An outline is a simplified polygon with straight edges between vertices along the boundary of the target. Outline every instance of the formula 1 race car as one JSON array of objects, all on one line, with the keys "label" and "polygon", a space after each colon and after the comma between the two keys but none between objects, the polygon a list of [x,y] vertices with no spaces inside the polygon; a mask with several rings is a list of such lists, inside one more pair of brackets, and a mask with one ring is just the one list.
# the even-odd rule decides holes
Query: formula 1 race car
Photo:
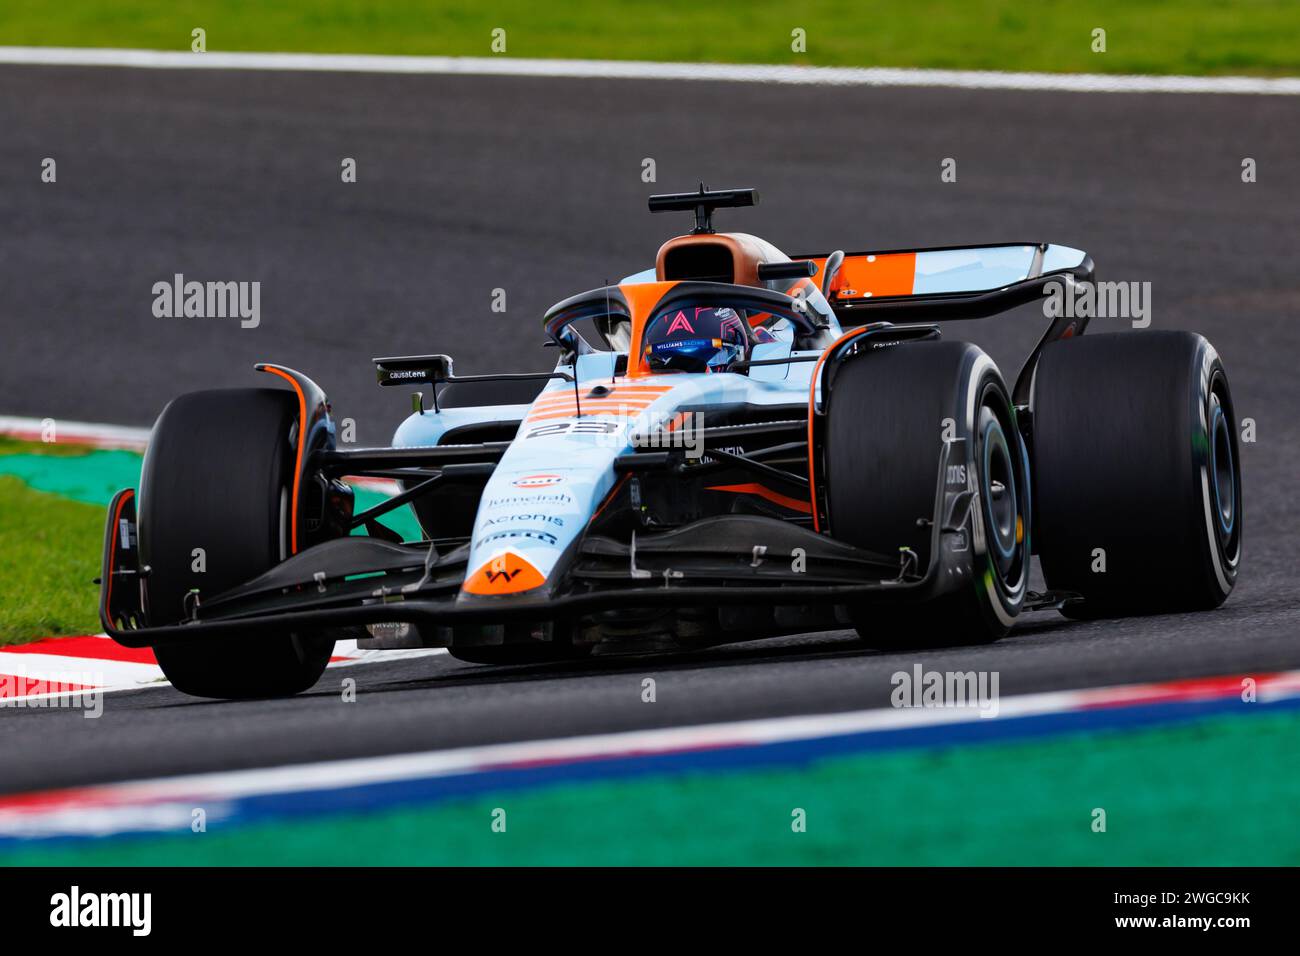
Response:
[{"label": "formula 1 race car", "polygon": [[[1087,318],[1057,313],[1011,385],[984,351],[967,342],[941,340],[938,321],[980,318],[1092,282],[1093,262],[1082,250],[1035,243],[790,256],[751,234],[714,232],[713,211],[757,202],[751,189],[711,191],[651,196],[651,211],[694,211],[695,229],[661,246],[653,269],[557,303],[542,320],[558,361],[548,374],[457,375],[445,354],[374,359],[380,385],[420,387],[389,448],[338,448],[327,396],[307,375],[274,364],[256,366],[290,387],[202,391],[175,398],[156,420],[137,491],[119,491],[109,508],[99,609],[106,632],[125,646],[151,646],[171,683],[191,695],[234,698],[299,693],[319,679],[337,639],[358,638],[362,647],[447,647],[454,658],[477,663],[517,663],[711,645],[787,633],[854,627],[867,647],[901,648],[983,642],[1006,634],[1022,612],[1044,608],[1083,618],[1217,607],[1231,591],[1240,565],[1242,527],[1237,425],[1223,364],[1203,336],[1174,330],[1082,336]],[[397,481],[385,503],[357,512],[349,477]],[[420,522],[422,540],[404,540],[379,519],[409,505]],[[1029,590],[1033,554],[1040,558],[1045,590]]]}]

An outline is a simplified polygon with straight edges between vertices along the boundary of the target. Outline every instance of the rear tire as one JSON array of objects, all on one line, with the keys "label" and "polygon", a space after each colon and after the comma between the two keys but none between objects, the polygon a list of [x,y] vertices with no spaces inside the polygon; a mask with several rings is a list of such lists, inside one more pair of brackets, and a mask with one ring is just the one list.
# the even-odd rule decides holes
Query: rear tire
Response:
[{"label": "rear tire", "polygon": [[884,555],[897,555],[904,546],[917,553],[919,571],[929,567],[932,528],[917,521],[933,518],[945,419],[952,419],[959,442],[948,464],[973,469],[976,494],[971,510],[971,523],[980,533],[969,534],[971,573],[953,589],[924,604],[867,602],[849,607],[850,619],[866,644],[880,649],[899,649],[981,643],[1006,635],[1023,604],[1028,582],[1028,462],[1006,386],[991,359],[970,343],[934,341],[905,344],[853,357],[832,372],[824,453],[830,532],[838,539]]},{"label": "rear tire", "polygon": [[[186,617],[186,594],[196,588],[201,598],[215,595],[262,573],[288,556],[289,506],[296,449],[289,439],[295,427],[297,403],[291,393],[273,389],[234,389],[189,393],[170,402],[156,422],[143,466],[139,494],[139,545],[141,561],[151,569],[146,581],[146,613],[149,626],[176,624]],[[178,690],[196,697],[249,698],[292,695],[311,687],[323,673],[335,644],[332,636],[284,634],[258,635],[245,640],[157,646],[154,652],[165,675]],[[195,570],[201,549],[203,570]]]},{"label": "rear tire", "polygon": [[1032,400],[1037,513],[1036,532],[1047,587],[1076,592],[1085,600],[1062,609],[1067,616],[1085,618],[1210,609],[1222,603],[1233,588],[1240,562],[1242,519],[1237,423],[1223,365],[1209,341],[1193,333],[1171,331],[1093,335],[1054,343],[1044,348],[1036,370]]}]

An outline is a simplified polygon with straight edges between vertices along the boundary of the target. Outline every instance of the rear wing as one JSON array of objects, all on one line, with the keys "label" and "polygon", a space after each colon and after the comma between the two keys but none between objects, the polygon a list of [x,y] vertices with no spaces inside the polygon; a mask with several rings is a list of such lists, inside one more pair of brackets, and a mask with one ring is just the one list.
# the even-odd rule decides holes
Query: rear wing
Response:
[{"label": "rear wing", "polygon": [[979,318],[993,315],[1041,297],[1048,283],[1092,281],[1095,266],[1086,252],[1061,245],[1020,243],[941,247],[917,250],[817,254],[791,257],[810,260],[818,267],[814,280],[824,291],[841,324],[847,327],[880,320],[946,320]]},{"label": "rear wing", "polygon": [[[835,253],[797,257],[811,260],[817,267],[816,279],[842,326],[851,327],[878,321],[937,321],[983,318],[1041,298],[1053,282],[1059,284],[1061,294],[1069,293],[1076,282],[1093,282],[1096,268],[1086,252],[1061,245],[1020,243],[875,252]],[[1074,317],[1063,309],[1053,318],[1019,371],[1011,394],[1017,407],[1028,408],[1034,369],[1045,344],[1084,333],[1088,320],[1086,315]]]}]

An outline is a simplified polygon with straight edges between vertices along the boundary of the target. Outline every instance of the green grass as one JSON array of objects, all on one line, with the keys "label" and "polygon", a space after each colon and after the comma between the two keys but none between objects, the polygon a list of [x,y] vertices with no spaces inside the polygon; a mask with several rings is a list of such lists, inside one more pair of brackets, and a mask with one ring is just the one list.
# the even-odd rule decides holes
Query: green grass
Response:
[{"label": "green grass", "polygon": [[[97,633],[100,629],[97,610],[98,589],[90,583],[98,575],[106,506],[117,489],[137,486],[142,456],[132,451],[94,450],[69,444],[30,442],[0,436],[0,500],[0,581],[5,582],[5,600],[0,606],[0,646],[49,636],[78,633]],[[410,539],[420,538],[419,528],[409,508],[403,507],[383,517],[380,521]],[[365,510],[385,499],[380,493],[356,489],[356,511]]]},{"label": "green grass", "polygon": [[100,451],[66,443],[28,442],[0,435],[0,581],[5,582],[5,600],[0,606],[0,646],[56,635],[99,633],[98,588],[91,582],[99,575],[106,504],[118,488],[137,485],[141,456],[130,451]]},{"label": "green grass", "polygon": [[[20,850],[0,860],[11,865],[779,865],[1300,865],[1300,834],[1292,818],[1300,795],[1300,767],[1294,757],[1300,714],[1281,712],[1211,718],[1192,724],[1015,742],[839,757],[800,767],[574,783],[424,806],[292,819],[226,830],[212,818],[207,833],[100,841]],[[506,810],[506,832],[494,833],[489,824],[495,807]],[[806,810],[806,833],[791,831],[792,808]],[[1106,810],[1106,833],[1092,832],[1093,808]]]},{"label": "green grass", "polygon": [[83,446],[58,442],[38,442],[23,440],[7,435],[0,434],[0,455],[23,454],[35,454],[59,457],[79,456],[85,454],[87,449]]},{"label": "green grass", "polygon": [[97,633],[100,629],[97,612],[98,589],[91,582],[98,576],[104,519],[103,508],[34,490],[15,476],[0,474],[0,575],[5,595],[0,604],[0,646],[52,635]]},{"label": "green grass", "polygon": [[[475,4],[402,0],[128,0],[9,0],[0,7],[0,45],[102,46],[189,50],[194,27],[206,29],[208,51],[290,51],[489,56],[493,29],[506,29],[507,56],[868,66],[872,65],[1066,72],[1213,74],[1300,74],[1300,4],[1292,0],[1033,0],[809,0],[805,2],[660,0],[656,3],[574,0],[561,5],[512,0]],[[797,28],[806,32],[806,53],[791,52],[791,32]],[[1092,52],[1092,30],[1106,29],[1107,52]]]}]

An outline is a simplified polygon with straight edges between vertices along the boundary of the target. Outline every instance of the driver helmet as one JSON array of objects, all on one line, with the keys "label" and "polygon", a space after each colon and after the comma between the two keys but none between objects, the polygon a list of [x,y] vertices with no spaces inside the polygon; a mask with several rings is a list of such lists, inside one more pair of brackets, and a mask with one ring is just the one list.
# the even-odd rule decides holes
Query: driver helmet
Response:
[{"label": "driver helmet", "polygon": [[643,337],[644,358],[651,371],[721,372],[730,370],[748,357],[750,338],[746,321],[736,310],[729,307],[701,306],[686,306],[666,309],[649,324]]}]

